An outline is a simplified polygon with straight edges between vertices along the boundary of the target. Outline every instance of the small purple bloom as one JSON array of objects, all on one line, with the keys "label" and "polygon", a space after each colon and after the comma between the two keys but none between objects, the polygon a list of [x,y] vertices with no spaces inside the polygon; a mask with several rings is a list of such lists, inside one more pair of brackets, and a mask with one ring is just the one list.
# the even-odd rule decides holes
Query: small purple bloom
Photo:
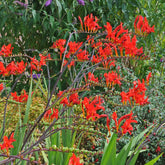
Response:
[{"label": "small purple bloom", "polygon": [[163,58],[162,59],[161,57],[160,62],[163,62]]},{"label": "small purple bloom", "polygon": [[32,75],[33,79],[37,79],[41,77],[41,74],[34,74]]},{"label": "small purple bloom", "polygon": [[52,2],[52,0],[47,0],[45,4],[46,7],[50,5]]},{"label": "small purple bloom", "polygon": [[23,3],[19,1],[15,1],[12,3],[18,4],[23,7],[26,8],[27,8],[28,4]]},{"label": "small purple bloom", "polygon": [[77,0],[77,1],[79,4],[84,6],[85,4],[84,0]]},{"label": "small purple bloom", "polygon": [[90,2],[93,2],[93,0],[90,0]]}]

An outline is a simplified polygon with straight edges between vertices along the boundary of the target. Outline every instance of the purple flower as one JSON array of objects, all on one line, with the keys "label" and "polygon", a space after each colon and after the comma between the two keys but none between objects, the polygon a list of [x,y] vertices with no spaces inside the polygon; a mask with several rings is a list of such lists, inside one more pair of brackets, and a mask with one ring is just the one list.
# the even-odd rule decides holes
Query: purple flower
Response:
[{"label": "purple flower", "polygon": [[23,7],[26,8],[27,8],[28,4],[23,3],[19,1],[15,1],[12,3],[18,4]]},{"label": "purple flower", "polygon": [[79,4],[84,6],[85,4],[84,0],[77,0],[77,1]]},{"label": "purple flower", "polygon": [[37,79],[41,77],[41,74],[34,74],[32,75],[33,79]]},{"label": "purple flower", "polygon": [[52,2],[52,0],[47,0],[45,4],[46,7],[50,5]]},{"label": "purple flower", "polygon": [[93,2],[93,0],[90,0],[90,2]]}]

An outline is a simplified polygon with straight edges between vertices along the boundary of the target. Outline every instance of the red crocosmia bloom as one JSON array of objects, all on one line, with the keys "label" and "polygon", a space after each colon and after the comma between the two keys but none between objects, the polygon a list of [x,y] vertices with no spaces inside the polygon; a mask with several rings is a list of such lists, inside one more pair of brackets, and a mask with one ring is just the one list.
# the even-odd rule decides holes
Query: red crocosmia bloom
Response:
[{"label": "red crocosmia bloom", "polygon": [[120,93],[120,94],[122,98],[122,101],[121,102],[125,105],[126,105],[128,100],[130,103],[130,98],[129,98],[127,93],[123,91]]},{"label": "red crocosmia bloom", "polygon": [[131,123],[137,123],[137,121],[135,120],[127,119],[121,127],[122,129],[122,134],[126,134],[128,131],[131,136],[131,131],[133,131],[133,127],[132,127]]},{"label": "red crocosmia bloom", "polygon": [[19,102],[19,96],[17,96],[17,92],[13,92],[15,93],[11,93],[11,96],[14,98],[12,99],[18,102]]},{"label": "red crocosmia bloom", "polygon": [[137,40],[135,34],[131,40],[130,36],[128,36],[125,40],[123,44],[123,46],[125,49],[125,54],[131,56],[138,56],[142,54],[143,53],[143,49],[142,46],[139,50],[136,46]]},{"label": "red crocosmia bloom", "polygon": [[30,67],[31,65],[31,74],[33,70],[40,71],[41,69],[40,64],[39,66],[39,62],[35,57],[35,55],[32,59],[31,57]]},{"label": "red crocosmia bloom", "polygon": [[3,74],[1,75],[5,75],[7,71],[6,72],[6,68],[5,68],[3,63],[0,61],[0,75]]},{"label": "red crocosmia bloom", "polygon": [[49,111],[48,109],[44,115],[44,119],[47,119],[48,120],[50,116],[51,112],[52,114],[51,109],[49,109]]},{"label": "red crocosmia bloom", "polygon": [[85,113],[84,106],[86,110],[86,118],[87,120],[91,118],[92,118],[93,121],[95,121],[95,120],[100,118],[101,117],[105,117],[105,116],[97,114],[97,110],[101,110],[99,109],[105,110],[105,108],[101,105],[103,102],[103,101],[100,97],[96,96],[92,101],[86,97],[84,99],[82,102],[82,108],[83,114],[85,117]]},{"label": "red crocosmia bloom", "polygon": [[152,75],[151,71],[147,76],[146,79],[147,85],[149,85],[149,80],[152,76]]},{"label": "red crocosmia bloom", "polygon": [[58,119],[58,113],[59,113],[58,109],[53,108],[53,113],[50,117],[50,119],[54,119],[54,118]]},{"label": "red crocosmia bloom", "polygon": [[61,99],[60,104],[64,104],[62,105],[64,106],[69,104],[67,97],[64,97],[63,92],[64,91],[58,91],[60,92],[56,95],[60,98],[60,101]]},{"label": "red crocosmia bloom", "polygon": [[80,48],[81,53],[80,51],[80,53],[76,53],[78,54],[76,55],[78,60],[80,61],[84,61],[89,60],[88,56],[89,56],[88,52],[86,50],[82,51],[81,50]]},{"label": "red crocosmia bloom", "polygon": [[[88,44],[91,45],[95,44],[94,43],[94,38],[88,39],[92,36],[88,35],[87,34],[87,39],[85,40],[88,40]],[[93,47],[93,46],[92,45],[92,47]]]},{"label": "red crocosmia bloom", "polygon": [[121,85],[120,79],[121,81],[120,74],[118,77],[117,73],[112,71],[113,72],[105,73],[104,72],[104,76],[106,80],[106,83],[107,87],[114,87],[112,86],[116,84]]},{"label": "red crocosmia bloom", "polygon": [[128,36],[128,30],[125,30],[122,25],[124,24],[122,23],[113,30],[112,31],[112,27],[110,23],[108,21],[106,26],[105,24],[104,26],[107,32],[107,34],[106,38],[109,38],[112,42],[112,43],[116,44],[120,44],[123,39],[122,37],[124,36],[124,37]]},{"label": "red crocosmia bloom", "polygon": [[12,62],[8,64],[6,68],[7,72],[11,75],[16,75],[17,69],[17,67],[14,61],[12,61]]},{"label": "red crocosmia bloom", "polygon": [[25,61],[20,61],[22,62],[17,62],[16,65],[17,67],[16,74],[22,74],[25,70],[27,65],[28,64],[23,62]]},{"label": "red crocosmia bloom", "polygon": [[13,132],[8,140],[8,137],[6,136],[4,136],[3,140],[3,144],[0,144],[1,151],[2,149],[3,151],[6,150],[7,152],[8,153],[9,153],[9,149],[12,148],[13,148],[15,147],[11,144],[15,141],[17,141],[13,138],[14,134]]},{"label": "red crocosmia bloom", "polygon": [[78,97],[79,97],[77,93],[73,93],[75,94],[71,94],[69,97],[69,106],[73,106],[75,104],[80,104],[80,101]]},{"label": "red crocosmia bloom", "polygon": [[44,65],[46,65],[46,59],[50,57],[48,54],[48,56],[44,56],[41,54],[39,54],[40,58],[40,61],[38,61],[35,57],[35,55],[32,59],[31,57],[30,67],[31,65],[31,74],[33,70],[36,70],[38,72],[42,70],[41,67]]},{"label": "red crocosmia bloom", "polygon": [[1,83],[0,86],[0,93],[3,89],[3,83]]},{"label": "red crocosmia bloom", "polygon": [[4,56],[7,57],[11,55],[12,54],[13,46],[12,48],[10,43],[9,45],[5,46],[7,45],[3,45],[0,52],[0,56]]},{"label": "red crocosmia bloom", "polygon": [[[90,16],[88,15],[85,17],[84,18],[85,31],[92,32],[96,32],[98,30],[102,28],[102,27],[99,26],[97,22],[98,22],[98,18],[95,16],[94,18],[92,13],[91,15],[90,13]],[[78,18],[80,21],[82,30],[84,31],[83,24],[83,22],[80,16]]]},{"label": "red crocosmia bloom", "polygon": [[74,40],[74,42],[70,41],[68,45],[69,47],[69,51],[72,55],[73,54],[82,46],[83,42],[77,42],[77,44]]},{"label": "red crocosmia bloom", "polygon": [[28,95],[25,90],[23,90],[23,94],[22,92],[20,96],[17,95],[17,92],[11,93],[11,96],[14,98],[12,99],[18,102],[25,102],[23,103],[27,102],[28,98]]},{"label": "red crocosmia bloom", "polygon": [[48,120],[51,119],[52,120],[56,118],[57,120],[58,118],[58,113],[59,113],[58,109],[53,108],[53,114],[51,109],[47,110],[45,114],[44,115],[44,119]]},{"label": "red crocosmia bloom", "polygon": [[69,165],[82,165],[84,164],[80,163],[80,159],[77,157],[76,156],[73,152],[72,157],[70,157],[69,161]]},{"label": "red crocosmia bloom", "polygon": [[131,132],[133,129],[133,128],[130,123],[137,123],[137,121],[132,119],[135,117],[133,117],[133,113],[132,112],[129,114],[125,115],[120,118],[119,119],[117,122],[117,113],[115,112],[114,111],[111,117],[115,122],[116,130],[118,134],[120,126],[120,125],[123,120],[125,120],[124,124],[121,126],[122,130],[122,133],[125,134],[128,132],[131,134],[130,130]]},{"label": "red crocosmia bloom", "polygon": [[96,55],[93,56],[92,61],[94,63],[98,63],[102,61],[102,57],[100,57],[100,56],[96,54]]},{"label": "red crocosmia bloom", "polygon": [[132,99],[132,104],[136,103],[137,104],[142,105],[150,103],[148,102],[148,98],[149,97],[145,98],[145,92],[147,89],[146,90],[144,79],[143,79],[141,84],[140,80],[138,80],[138,84],[135,80],[133,83],[134,85],[133,89],[129,89],[129,92],[125,93],[126,92],[121,92],[121,94],[120,94],[122,98],[122,103],[125,104],[126,104],[128,100],[131,106],[131,101]]},{"label": "red crocosmia bloom", "polygon": [[139,34],[137,35],[145,36],[152,32],[154,32],[154,25],[151,27],[149,26],[148,21],[146,17],[144,18],[140,15],[136,17],[134,23],[135,33]]},{"label": "red crocosmia bloom", "polygon": [[[75,65],[75,63],[73,59],[68,66],[67,66],[70,71],[70,69],[72,68],[70,67]],[[64,66],[69,62],[66,60],[64,60]]]},{"label": "red crocosmia bloom", "polygon": [[19,97],[19,102],[27,102],[28,98],[28,95],[24,89],[22,94],[21,92],[21,95]]},{"label": "red crocosmia bloom", "polygon": [[98,78],[99,77],[95,78],[93,73],[89,72],[88,75],[88,79],[89,81],[93,81],[98,83],[99,81],[98,82]]},{"label": "red crocosmia bloom", "polygon": [[46,65],[46,59],[49,57],[45,56],[41,55],[43,54],[39,54],[40,58],[40,66]]},{"label": "red crocosmia bloom", "polygon": [[62,54],[64,53],[65,49],[64,44],[65,46],[66,40],[64,39],[61,39],[57,40],[57,41],[53,43],[52,48],[57,49],[61,50],[60,51],[60,59],[62,59]]},{"label": "red crocosmia bloom", "polygon": [[14,75],[23,73],[25,71],[27,63],[23,64],[25,63],[23,61],[15,63],[13,60],[12,62],[7,65],[6,68],[4,66],[2,62],[0,62],[0,74],[2,74],[4,76]]}]

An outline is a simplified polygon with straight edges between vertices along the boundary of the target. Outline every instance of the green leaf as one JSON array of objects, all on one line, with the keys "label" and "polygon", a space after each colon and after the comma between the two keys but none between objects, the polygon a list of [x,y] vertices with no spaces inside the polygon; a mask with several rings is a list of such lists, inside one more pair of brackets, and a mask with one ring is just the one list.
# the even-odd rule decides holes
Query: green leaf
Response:
[{"label": "green leaf", "polygon": [[54,21],[54,17],[52,16],[50,16],[50,24],[53,29]]},{"label": "green leaf", "polygon": [[59,19],[61,16],[62,10],[62,6],[60,2],[58,1],[60,0],[56,0],[56,3],[58,7],[58,9]]},{"label": "green leaf", "polygon": [[136,153],[131,160],[129,164],[128,162],[128,165],[135,165],[135,164],[140,152],[140,151],[139,149],[137,153],[136,151]]},{"label": "green leaf", "polygon": [[118,165],[122,165],[125,164],[126,161],[131,147],[132,141],[130,142],[129,143],[128,147],[125,148],[124,146],[117,156],[115,163]]},{"label": "green leaf", "polygon": [[[146,129],[134,138],[133,138],[131,146],[131,150],[134,146],[135,147],[136,144],[140,142],[138,141],[145,136],[143,135],[148,132],[153,125],[152,125]],[[128,144],[123,147],[126,147],[127,148],[129,144]]]},{"label": "green leaf", "polygon": [[105,150],[101,161],[101,165],[115,165],[116,155],[116,144],[117,134],[114,133],[111,137],[109,142],[108,145],[109,146],[105,146]]},{"label": "green leaf", "polygon": [[112,0],[105,0],[107,1],[107,5],[110,11],[112,8]]},{"label": "green leaf", "polygon": [[34,19],[34,22],[36,22],[36,10],[32,10],[32,14]]},{"label": "green leaf", "polygon": [[66,9],[67,17],[68,24],[69,23],[73,22],[72,21],[72,14],[70,9]]},{"label": "green leaf", "polygon": [[[69,159],[71,155],[71,153],[64,153],[64,165],[68,165]],[[76,131],[73,133],[71,145],[70,147],[73,147],[73,145],[75,141],[77,131]]]},{"label": "green leaf", "polygon": [[154,165],[157,161],[163,154],[162,152],[160,155],[159,155],[155,158],[145,164],[146,165]]}]

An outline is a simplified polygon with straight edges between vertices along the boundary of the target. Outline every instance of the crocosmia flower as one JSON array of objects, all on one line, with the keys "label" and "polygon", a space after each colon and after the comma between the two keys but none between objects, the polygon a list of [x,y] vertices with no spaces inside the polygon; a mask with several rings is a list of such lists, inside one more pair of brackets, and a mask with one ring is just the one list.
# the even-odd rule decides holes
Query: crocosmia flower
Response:
[{"label": "crocosmia flower", "polygon": [[0,149],[4,151],[5,149],[9,155],[9,150],[10,148],[14,148],[15,147],[11,144],[15,141],[17,141],[12,137],[14,137],[14,133],[12,133],[9,139],[7,136],[4,136],[3,140],[3,144],[0,144]]},{"label": "crocosmia flower", "polygon": [[73,154],[71,158],[70,156],[69,165],[82,165],[84,164],[80,163],[80,159],[77,157],[76,156],[73,152]]},{"label": "crocosmia flower", "polygon": [[0,86],[0,93],[3,89],[3,83],[1,83]]},{"label": "crocosmia flower", "polygon": [[135,33],[137,33],[139,35],[145,36],[152,32],[154,32],[154,25],[151,27],[149,26],[148,21],[146,17],[142,17],[140,14],[139,16],[137,16],[134,23]]}]

